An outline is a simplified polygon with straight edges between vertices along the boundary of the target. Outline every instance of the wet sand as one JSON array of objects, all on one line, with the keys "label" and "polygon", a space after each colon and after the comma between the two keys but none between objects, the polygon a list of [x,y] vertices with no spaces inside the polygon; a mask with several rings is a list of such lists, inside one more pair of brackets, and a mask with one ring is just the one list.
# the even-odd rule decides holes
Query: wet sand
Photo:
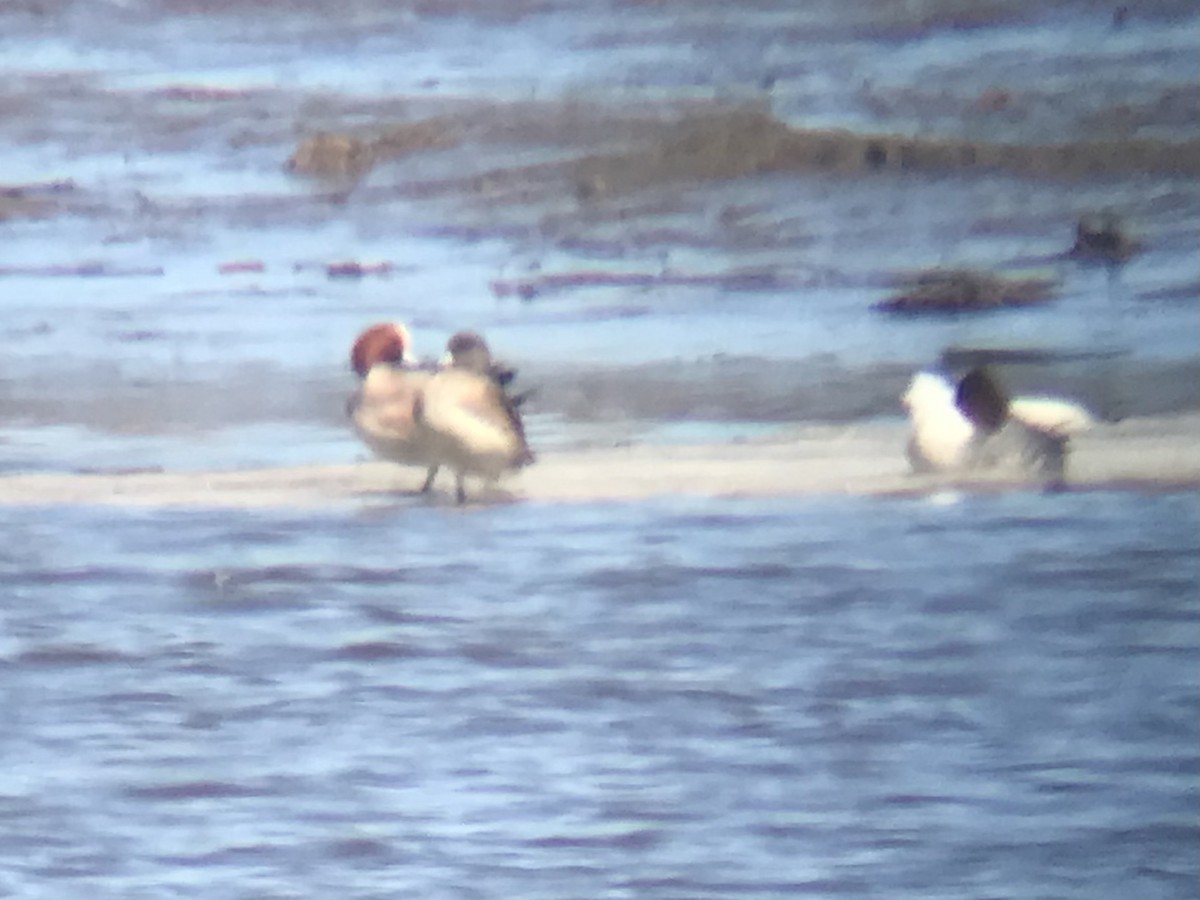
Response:
[{"label": "wet sand", "polygon": [[[878,495],[1044,488],[1041,484],[999,476],[915,476],[909,472],[902,452],[907,428],[897,424],[861,424],[849,426],[808,426],[768,440],[681,446],[642,445],[544,453],[537,464],[486,495],[471,484],[474,501],[485,503],[510,501],[569,502],[627,501],[673,495],[720,497],[790,497],[808,495]],[[349,503],[451,504],[451,477],[443,473],[432,499],[415,494],[423,473],[380,462],[217,471],[110,474],[37,474],[0,477],[0,506],[97,505],[146,508],[318,508]],[[1200,455],[1195,452],[1200,434],[1200,414],[1102,424],[1073,440],[1066,487],[1089,489],[1191,490],[1200,489]]]}]

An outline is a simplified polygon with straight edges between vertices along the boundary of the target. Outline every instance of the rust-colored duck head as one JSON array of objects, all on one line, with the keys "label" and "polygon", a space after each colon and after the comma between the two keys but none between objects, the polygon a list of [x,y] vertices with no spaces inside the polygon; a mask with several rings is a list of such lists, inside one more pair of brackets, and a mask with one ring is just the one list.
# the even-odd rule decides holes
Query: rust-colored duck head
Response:
[{"label": "rust-colored duck head", "polygon": [[373,366],[380,364],[399,365],[407,361],[406,357],[410,353],[412,344],[410,333],[404,324],[398,322],[373,324],[359,335],[352,348],[350,358],[351,367],[360,378],[364,378]]}]

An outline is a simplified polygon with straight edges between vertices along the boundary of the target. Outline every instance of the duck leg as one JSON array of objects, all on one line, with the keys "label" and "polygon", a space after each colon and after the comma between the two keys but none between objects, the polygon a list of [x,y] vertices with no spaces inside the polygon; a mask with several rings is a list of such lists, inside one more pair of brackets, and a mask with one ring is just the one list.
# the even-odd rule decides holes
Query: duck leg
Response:
[{"label": "duck leg", "polygon": [[439,469],[439,465],[432,465],[429,469],[425,480],[420,490],[420,493],[425,494],[429,493],[432,489],[436,475]]}]

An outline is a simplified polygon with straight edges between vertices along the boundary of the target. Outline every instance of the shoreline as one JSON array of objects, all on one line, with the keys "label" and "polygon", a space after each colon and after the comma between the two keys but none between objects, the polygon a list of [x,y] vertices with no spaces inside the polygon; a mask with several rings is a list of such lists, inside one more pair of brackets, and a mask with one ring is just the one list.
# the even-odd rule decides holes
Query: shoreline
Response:
[{"label": "shoreline", "polygon": [[[864,424],[844,426],[802,426],[783,436],[735,442],[662,446],[651,444],[544,452],[536,465],[501,482],[497,491],[482,494],[477,483],[468,479],[468,494],[476,506],[511,501],[560,503],[631,502],[672,495],[711,498],[923,495],[947,491],[980,492],[1045,489],[1042,483],[997,475],[912,475],[903,454],[908,427],[899,424]],[[177,471],[144,473],[16,474],[0,477],[0,508],[81,506],[149,509],[320,509],[351,503],[403,502],[418,505],[453,506],[450,474],[441,473],[432,499],[415,493],[422,479],[420,471],[373,460],[369,462],[210,471]],[[1072,440],[1065,490],[1200,490],[1200,413],[1101,424]]]}]

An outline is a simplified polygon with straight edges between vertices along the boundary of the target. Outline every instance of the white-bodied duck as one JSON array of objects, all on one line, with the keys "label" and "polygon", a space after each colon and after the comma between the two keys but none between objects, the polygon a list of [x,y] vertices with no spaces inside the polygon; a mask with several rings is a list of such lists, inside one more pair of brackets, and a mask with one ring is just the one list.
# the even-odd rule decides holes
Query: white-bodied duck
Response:
[{"label": "white-bodied duck", "polygon": [[974,368],[956,383],[930,371],[916,373],[901,401],[910,417],[911,432],[907,450],[911,465],[916,472],[941,472],[983,470],[999,470],[1060,480],[1064,473],[1069,436],[1090,427],[1095,420],[1080,404],[1045,396],[1010,398],[992,373],[983,368]]}]

